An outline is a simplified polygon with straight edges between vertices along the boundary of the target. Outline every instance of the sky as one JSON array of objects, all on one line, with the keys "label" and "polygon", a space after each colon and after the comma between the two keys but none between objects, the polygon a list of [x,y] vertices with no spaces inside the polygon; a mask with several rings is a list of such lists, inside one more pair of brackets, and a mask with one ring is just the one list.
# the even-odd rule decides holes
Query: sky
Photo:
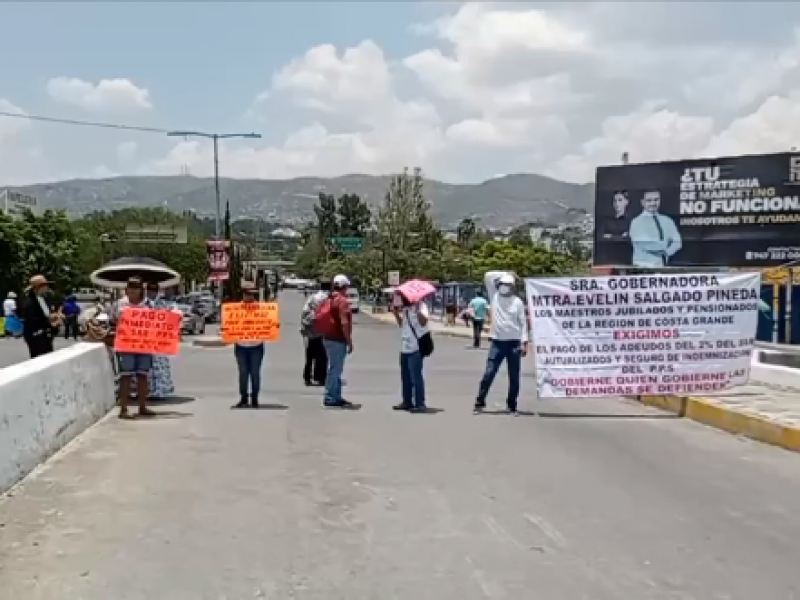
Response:
[{"label": "sky", "polygon": [[[636,162],[789,150],[800,145],[800,2],[445,2],[408,0],[404,2],[0,2],[0,111],[171,130],[261,134],[263,138],[220,142],[220,174],[227,177],[273,179],[358,173],[388,174],[419,165],[427,176],[453,183],[475,183],[503,174],[531,172],[580,183],[592,180],[596,166],[618,163],[624,151]],[[212,146],[207,140],[169,137],[165,134],[71,126],[0,116],[0,185],[21,185],[69,179],[155,174],[208,176],[213,173]]]}]

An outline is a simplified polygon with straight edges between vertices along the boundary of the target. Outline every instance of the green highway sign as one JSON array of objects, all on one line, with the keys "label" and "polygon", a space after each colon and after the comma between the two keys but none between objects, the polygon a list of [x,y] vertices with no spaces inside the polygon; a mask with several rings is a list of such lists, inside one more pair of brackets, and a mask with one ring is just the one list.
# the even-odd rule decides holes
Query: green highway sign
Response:
[{"label": "green highway sign", "polygon": [[362,251],[362,238],[356,237],[335,237],[328,240],[330,245],[337,250],[343,253],[354,253]]}]

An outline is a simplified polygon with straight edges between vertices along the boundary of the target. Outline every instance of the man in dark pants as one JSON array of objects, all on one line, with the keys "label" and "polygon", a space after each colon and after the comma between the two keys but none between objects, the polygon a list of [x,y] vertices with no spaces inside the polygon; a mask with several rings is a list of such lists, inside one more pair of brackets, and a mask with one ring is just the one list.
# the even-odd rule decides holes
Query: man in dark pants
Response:
[{"label": "man in dark pants", "polygon": [[64,338],[68,340],[71,337],[77,341],[79,336],[79,329],[78,320],[81,310],[74,295],[69,295],[65,300],[62,306],[62,313],[64,316]]},{"label": "man in dark pants", "polygon": [[303,373],[303,378],[306,386],[317,385],[325,385],[326,375],[328,363],[322,337],[314,328],[314,321],[317,309],[322,302],[328,298],[331,287],[330,282],[321,282],[319,291],[311,296],[305,303],[301,316],[301,333],[304,337],[305,347],[305,361]]},{"label": "man in dark pants", "polygon": [[23,337],[29,349],[30,358],[35,358],[53,352],[53,339],[60,323],[57,314],[51,314],[50,308],[44,296],[49,292],[49,281],[42,275],[36,275],[29,280],[29,291],[27,301],[24,310]]}]

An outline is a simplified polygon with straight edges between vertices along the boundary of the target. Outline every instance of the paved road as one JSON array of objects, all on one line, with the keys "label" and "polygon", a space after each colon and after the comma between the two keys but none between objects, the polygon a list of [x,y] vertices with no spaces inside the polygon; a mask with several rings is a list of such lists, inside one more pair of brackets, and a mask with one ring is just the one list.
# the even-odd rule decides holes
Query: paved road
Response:
[{"label": "paved road", "polygon": [[[0,599],[5,600],[242,600],[254,598],[317,600],[508,600],[800,599],[800,504],[800,458],[622,401],[533,402],[528,376],[524,409],[539,408],[547,416],[514,418],[504,415],[471,416],[470,408],[485,352],[464,350],[464,340],[441,338],[428,366],[430,404],[444,410],[430,415],[396,414],[389,408],[397,399],[396,329],[359,317],[355,355],[348,366],[347,397],[364,405],[359,412],[322,410],[318,389],[302,387],[298,361],[302,350],[295,332],[300,301],[287,293],[283,302],[283,340],[268,349],[264,401],[289,406],[287,410],[233,411],[235,373],[230,350],[184,348],[175,370],[180,391],[197,400],[169,407],[175,413],[151,422],[104,420],[0,503]],[[496,389],[492,400],[502,402],[502,389]]]},{"label": "paved road", "polygon": [[[6,367],[29,359],[28,348],[22,339],[0,338],[0,368]],[[64,348],[73,343],[72,341],[66,341],[59,337],[55,342],[56,349]]]}]

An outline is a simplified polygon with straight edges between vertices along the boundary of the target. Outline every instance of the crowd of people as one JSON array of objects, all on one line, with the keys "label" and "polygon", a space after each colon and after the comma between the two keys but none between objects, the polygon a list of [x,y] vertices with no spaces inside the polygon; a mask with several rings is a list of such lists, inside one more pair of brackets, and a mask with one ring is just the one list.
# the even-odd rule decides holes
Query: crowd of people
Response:
[{"label": "crowd of people", "polygon": [[[113,332],[123,310],[130,307],[170,309],[170,303],[160,293],[158,284],[133,277],[127,281],[124,297],[112,304],[99,300],[84,314],[72,295],[55,312],[46,300],[50,283],[43,275],[30,278],[27,300],[20,312],[15,295],[11,292],[3,305],[7,335],[18,335],[25,339],[32,359],[53,351],[53,340],[59,328],[64,327],[65,336],[77,338],[80,329],[85,340],[106,343],[118,380],[119,418],[132,419],[128,404],[136,399],[139,417],[155,415],[147,403],[168,398],[175,392],[170,361],[166,356],[112,352]],[[304,340],[305,360],[302,374],[304,385],[323,387],[322,405],[329,408],[352,408],[353,404],[343,397],[345,364],[354,350],[353,321],[347,294],[351,281],[344,275],[337,275],[330,283],[322,282],[319,290],[306,299],[300,317],[300,332]],[[516,414],[520,383],[521,360],[528,352],[528,321],[524,303],[515,292],[516,280],[512,274],[492,272],[485,276],[489,299],[479,292],[468,306],[474,334],[472,347],[479,348],[485,323],[489,322],[489,349],[485,370],[478,386],[474,407],[475,412],[484,411],[488,393],[501,366],[506,362],[509,379],[507,406],[510,414]],[[425,360],[433,354],[434,345],[429,324],[430,315],[426,302],[410,300],[399,288],[394,294],[391,310],[399,330],[399,362],[401,397],[395,409],[414,413],[427,411],[424,369]],[[239,399],[234,408],[259,407],[262,367],[265,354],[265,341],[254,340],[237,342],[233,347],[238,373]],[[257,302],[255,286],[245,284],[242,288],[242,302]]]}]

